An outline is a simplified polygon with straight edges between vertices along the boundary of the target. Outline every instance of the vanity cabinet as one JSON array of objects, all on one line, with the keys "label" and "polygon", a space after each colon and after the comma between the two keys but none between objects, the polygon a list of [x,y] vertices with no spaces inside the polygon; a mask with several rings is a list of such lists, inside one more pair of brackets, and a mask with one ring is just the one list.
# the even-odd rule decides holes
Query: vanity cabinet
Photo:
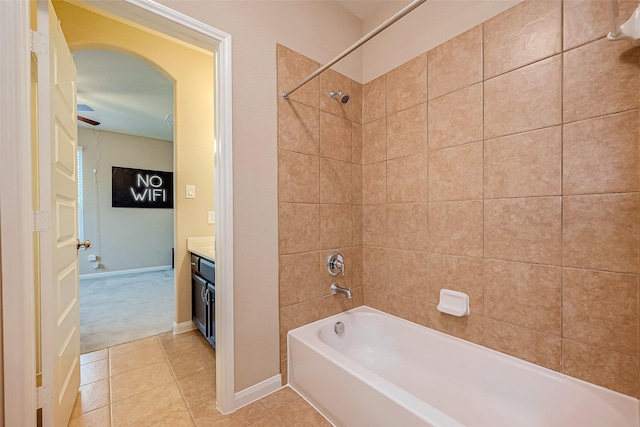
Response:
[{"label": "vanity cabinet", "polygon": [[202,257],[192,253],[191,258],[192,282],[192,318],[194,322],[210,344],[215,348],[216,329],[215,326],[215,261]]}]

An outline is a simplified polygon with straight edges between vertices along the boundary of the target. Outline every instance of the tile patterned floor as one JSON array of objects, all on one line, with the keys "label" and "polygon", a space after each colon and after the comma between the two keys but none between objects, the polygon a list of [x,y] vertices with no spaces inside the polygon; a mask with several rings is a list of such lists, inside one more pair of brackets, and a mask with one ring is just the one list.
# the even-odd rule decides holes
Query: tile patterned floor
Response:
[{"label": "tile patterned floor", "polygon": [[248,405],[226,416],[218,412],[215,405],[215,352],[198,331],[192,331],[178,336],[168,333],[81,355],[81,385],[69,427],[219,427],[270,427],[331,426],[328,422],[294,391],[287,387]]}]

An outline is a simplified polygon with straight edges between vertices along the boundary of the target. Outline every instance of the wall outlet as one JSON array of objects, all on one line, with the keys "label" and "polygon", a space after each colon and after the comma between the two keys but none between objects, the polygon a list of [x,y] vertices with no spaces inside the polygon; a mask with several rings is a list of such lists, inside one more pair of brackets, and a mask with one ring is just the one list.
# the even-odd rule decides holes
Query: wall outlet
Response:
[{"label": "wall outlet", "polygon": [[208,211],[208,224],[215,224],[215,211]]},{"label": "wall outlet", "polygon": [[185,198],[190,199],[195,199],[195,185],[186,185],[185,190]]}]

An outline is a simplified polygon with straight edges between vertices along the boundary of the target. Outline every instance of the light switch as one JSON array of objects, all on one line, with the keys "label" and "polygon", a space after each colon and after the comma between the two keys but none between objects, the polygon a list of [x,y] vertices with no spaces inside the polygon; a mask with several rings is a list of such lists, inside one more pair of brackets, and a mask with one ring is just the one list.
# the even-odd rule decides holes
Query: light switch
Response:
[{"label": "light switch", "polygon": [[195,185],[186,185],[186,192],[185,197],[188,199],[195,199]]},{"label": "light switch", "polygon": [[214,224],[215,222],[215,211],[208,211],[208,224]]}]

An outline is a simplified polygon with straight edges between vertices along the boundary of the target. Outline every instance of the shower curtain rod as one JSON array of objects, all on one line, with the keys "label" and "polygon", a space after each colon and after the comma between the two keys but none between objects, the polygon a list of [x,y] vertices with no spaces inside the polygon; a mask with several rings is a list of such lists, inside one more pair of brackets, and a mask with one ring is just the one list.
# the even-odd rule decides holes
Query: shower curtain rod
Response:
[{"label": "shower curtain rod", "polygon": [[287,91],[283,91],[281,95],[283,98],[288,99],[289,95],[294,92],[314,78],[326,70],[352,52],[364,44],[372,38],[428,0],[415,0],[382,23],[345,50],[328,63],[315,71],[293,88]]}]

